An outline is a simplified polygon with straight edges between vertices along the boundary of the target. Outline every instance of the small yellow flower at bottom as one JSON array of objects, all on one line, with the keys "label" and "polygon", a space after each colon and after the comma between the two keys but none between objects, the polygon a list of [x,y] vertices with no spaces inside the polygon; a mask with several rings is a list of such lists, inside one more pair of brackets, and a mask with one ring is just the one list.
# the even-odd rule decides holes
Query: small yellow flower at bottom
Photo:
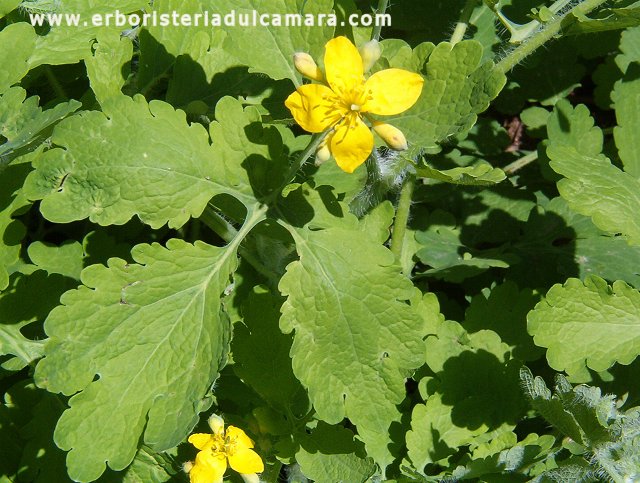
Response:
[{"label": "small yellow flower at bottom", "polygon": [[191,483],[222,483],[224,474],[228,466],[240,474],[247,483],[258,483],[259,479],[257,473],[264,472],[264,465],[259,455],[253,450],[254,444],[244,431],[233,426],[228,426],[225,431],[223,418],[212,414],[208,422],[213,434],[203,433],[194,433],[187,440],[199,450],[194,463],[186,464],[185,469],[189,475]]},{"label": "small yellow flower at bottom", "polygon": [[[324,65],[325,71],[323,75],[309,56],[297,54],[295,65],[302,74],[321,83],[306,84],[301,86],[286,99],[285,105],[291,112],[296,122],[305,130],[316,134],[330,130],[325,144],[341,169],[350,174],[367,159],[373,150],[374,142],[371,126],[376,121],[371,115],[390,116],[400,114],[414,105],[420,97],[424,82],[422,75],[401,69],[393,68],[379,71],[365,79],[366,68],[378,54],[375,43],[364,47],[365,59],[352,42],[345,37],[337,37],[329,41],[325,47]],[[406,141],[400,131],[387,124],[374,126],[393,149],[406,148]],[[326,157],[326,150],[319,155],[321,160]]]}]

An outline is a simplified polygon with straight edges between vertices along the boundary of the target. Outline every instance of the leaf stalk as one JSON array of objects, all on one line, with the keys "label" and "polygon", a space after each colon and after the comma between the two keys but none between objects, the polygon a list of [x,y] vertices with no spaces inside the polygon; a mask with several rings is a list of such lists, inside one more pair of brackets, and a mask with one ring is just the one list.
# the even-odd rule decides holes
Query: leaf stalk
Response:
[{"label": "leaf stalk", "polygon": [[412,172],[408,172],[405,178],[401,191],[396,212],[396,216],[394,222],[391,241],[391,250],[398,260],[401,259],[410,211],[416,180],[416,175]]},{"label": "leaf stalk", "polygon": [[461,16],[450,39],[450,43],[454,45],[463,40],[465,34],[470,23],[471,18],[472,14],[478,3],[478,0],[467,0],[462,12]]},{"label": "leaf stalk", "polygon": [[[378,6],[376,10],[376,15],[381,15],[385,14],[389,4],[389,0],[379,0]],[[381,33],[382,29],[382,25],[376,24],[373,29],[371,39],[376,41],[380,40]]]}]

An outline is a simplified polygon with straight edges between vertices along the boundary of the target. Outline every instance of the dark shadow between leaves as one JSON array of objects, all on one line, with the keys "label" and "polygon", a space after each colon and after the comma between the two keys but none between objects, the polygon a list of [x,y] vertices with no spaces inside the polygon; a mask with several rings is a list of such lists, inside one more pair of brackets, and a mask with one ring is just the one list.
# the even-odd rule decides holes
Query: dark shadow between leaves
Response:
[{"label": "dark shadow between leaves", "polygon": [[515,425],[522,416],[527,406],[520,387],[519,370],[521,364],[517,361],[501,362],[495,355],[484,350],[466,351],[455,357],[448,359],[434,381],[429,383],[429,391],[437,391],[442,394],[442,403],[451,407],[452,421],[455,425],[473,430],[485,425],[491,430],[505,423]]}]

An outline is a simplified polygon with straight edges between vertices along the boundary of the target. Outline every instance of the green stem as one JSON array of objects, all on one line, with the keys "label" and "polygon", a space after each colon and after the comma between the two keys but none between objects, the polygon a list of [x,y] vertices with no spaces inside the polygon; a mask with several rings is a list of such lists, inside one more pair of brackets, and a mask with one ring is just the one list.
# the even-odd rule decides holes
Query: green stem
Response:
[{"label": "green stem", "polygon": [[574,7],[565,14],[559,16],[545,25],[542,30],[530,37],[530,39],[514,50],[497,64],[496,68],[504,73],[506,73],[544,44],[560,33],[563,21],[567,15],[574,13],[582,15],[586,15],[590,12],[606,2],[608,0],[587,0]]},{"label": "green stem", "polygon": [[469,25],[472,14],[474,10],[477,5],[477,0],[467,0],[461,15],[460,19],[456,25],[455,29],[450,39],[450,43],[454,45],[463,40],[464,36]]},{"label": "green stem", "polygon": [[253,228],[264,219],[268,209],[268,205],[262,205],[249,213],[241,229],[237,230],[226,220],[209,205],[208,205],[199,219],[231,246],[237,247],[239,255],[257,271],[268,279],[273,281],[274,275],[251,251],[247,250],[239,245]]},{"label": "green stem", "polygon": [[[533,20],[525,24],[517,24],[511,21],[498,9],[494,7],[493,10],[502,24],[511,34],[510,42],[519,44],[523,42],[537,31],[541,27],[541,22],[537,20]],[[556,0],[553,5],[547,8],[554,15],[566,7],[572,0]]]},{"label": "green stem", "polygon": [[[389,0],[379,0],[378,6],[376,10],[376,15],[381,14],[385,14],[388,6]],[[375,24],[372,34],[372,40],[379,40],[381,35],[382,25]]]},{"label": "green stem", "polygon": [[227,243],[229,243],[237,236],[238,232],[229,221],[226,220],[209,205],[208,205],[202,214],[199,219],[204,223]]},{"label": "green stem", "polygon": [[539,156],[537,151],[534,151],[513,162],[506,166],[503,170],[507,175],[511,175],[526,166],[537,160]]},{"label": "green stem", "polygon": [[314,134],[308,145],[297,157],[292,164],[281,186],[276,190],[272,194],[266,201],[268,203],[274,201],[280,194],[285,187],[294,179],[296,174],[302,167],[312,154],[314,154],[331,130],[329,129],[319,134]]},{"label": "green stem", "polygon": [[414,173],[408,173],[404,181],[399,200],[393,227],[391,243],[391,250],[398,260],[401,259],[406,232],[415,185],[416,178]]},{"label": "green stem", "polygon": [[44,68],[45,75],[49,83],[55,92],[56,96],[65,99],[69,99],[62,85],[58,80],[53,72],[52,68],[47,65]]}]

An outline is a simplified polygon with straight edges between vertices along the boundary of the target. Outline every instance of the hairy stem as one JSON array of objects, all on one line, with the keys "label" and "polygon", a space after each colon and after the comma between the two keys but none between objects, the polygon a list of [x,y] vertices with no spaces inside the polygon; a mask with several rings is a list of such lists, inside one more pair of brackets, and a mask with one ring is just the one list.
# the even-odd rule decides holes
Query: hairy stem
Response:
[{"label": "hairy stem", "polygon": [[470,22],[471,17],[474,10],[477,5],[477,0],[467,0],[461,15],[460,19],[456,25],[455,29],[450,39],[450,43],[454,45],[459,42],[463,39]]},{"label": "hairy stem", "polygon": [[[378,14],[383,15],[386,11],[388,6],[389,0],[379,0],[378,6],[376,10],[376,15]],[[381,35],[382,25],[375,24],[372,34],[372,40],[379,40]]]},{"label": "hairy stem", "polygon": [[577,14],[585,15],[606,2],[608,0],[585,0],[571,9],[565,15],[560,15],[545,25],[542,30],[532,36],[523,44],[514,50],[497,64],[496,68],[504,73],[506,73],[544,44],[560,33],[563,21],[567,15],[574,13]]},{"label": "hairy stem", "polygon": [[238,232],[233,225],[218,213],[214,209],[211,205],[208,205],[202,214],[199,219],[204,223],[227,243],[229,243],[236,237]]},{"label": "hairy stem", "polygon": [[401,259],[406,232],[415,185],[416,179],[415,174],[409,172],[404,181],[400,195],[393,227],[391,242],[391,250],[398,260]]}]

